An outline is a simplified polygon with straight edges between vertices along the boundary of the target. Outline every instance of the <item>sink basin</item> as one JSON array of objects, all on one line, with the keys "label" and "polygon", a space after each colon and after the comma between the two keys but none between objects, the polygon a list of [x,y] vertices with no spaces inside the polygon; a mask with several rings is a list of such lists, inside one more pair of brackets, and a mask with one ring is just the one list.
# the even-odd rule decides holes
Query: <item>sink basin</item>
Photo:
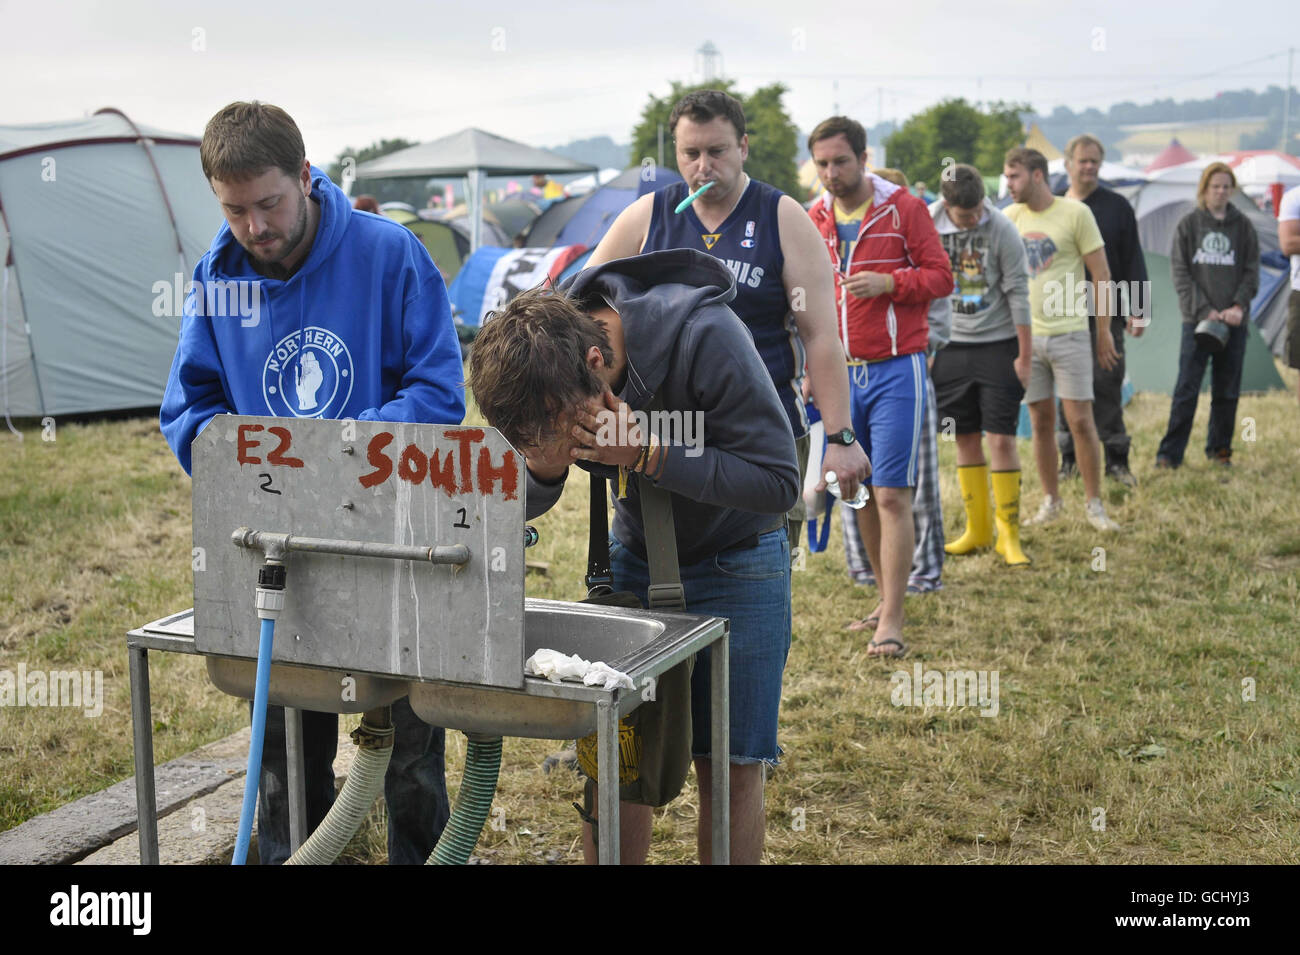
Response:
[{"label": "sink basin", "polygon": [[[360,713],[395,702],[407,693],[407,684],[402,681],[347,671],[319,669],[290,665],[272,664],[267,698],[270,704],[324,712]],[[238,658],[206,656],[209,679],[218,688],[231,695],[251,700],[254,695],[257,661]]]},{"label": "sink basin", "polygon": [[[544,678],[526,677],[522,690],[444,682],[413,682],[353,671],[276,664],[272,665],[268,699],[273,704],[323,712],[356,713],[390,704],[408,694],[413,711],[427,723],[472,733],[546,739],[573,739],[596,731],[596,702],[609,696],[603,689],[569,681],[556,684]],[[539,599],[525,600],[525,656],[545,648],[604,663],[631,676],[637,689],[621,691],[620,714],[630,710],[649,681],[689,657],[695,650],[709,642],[726,623],[718,618],[645,611]],[[256,660],[206,655],[209,678],[222,691],[248,700],[254,696]]]},{"label": "sink basin", "polygon": [[[527,656],[542,648],[578,655],[591,662],[602,661],[632,678],[637,690],[623,690],[621,713],[630,710],[649,681],[690,656],[705,633],[713,635],[726,625],[722,619],[681,614],[641,611],[556,601],[528,599],[525,603],[525,640]],[[568,681],[557,684],[543,678],[528,676],[522,691],[444,683],[410,683],[410,703],[417,716],[431,724],[484,735],[552,739],[574,739],[596,731],[596,712],[593,702],[607,695],[601,688]]]}]

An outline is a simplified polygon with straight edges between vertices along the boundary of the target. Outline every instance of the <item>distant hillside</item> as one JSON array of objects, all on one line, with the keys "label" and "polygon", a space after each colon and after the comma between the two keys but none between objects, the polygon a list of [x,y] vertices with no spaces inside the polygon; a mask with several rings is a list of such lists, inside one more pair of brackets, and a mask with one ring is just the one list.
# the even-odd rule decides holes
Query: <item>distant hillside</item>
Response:
[{"label": "distant hillside", "polygon": [[578,140],[559,146],[546,147],[551,151],[568,158],[606,168],[624,169],[630,166],[630,144],[616,144],[608,135]]},{"label": "distant hillside", "polygon": [[[1072,136],[1085,131],[1099,137],[1110,154],[1154,155],[1175,136],[1193,152],[1213,152],[1243,149],[1278,149],[1282,128],[1282,111],[1285,91],[1277,85],[1262,92],[1251,90],[1224,91],[1214,98],[1179,101],[1164,99],[1142,104],[1118,102],[1105,111],[1093,108],[1077,112],[1061,105],[1049,114],[1024,117],[1026,125],[1036,121],[1045,136],[1060,149]],[[1300,156],[1300,97],[1293,86],[1287,152]]]}]

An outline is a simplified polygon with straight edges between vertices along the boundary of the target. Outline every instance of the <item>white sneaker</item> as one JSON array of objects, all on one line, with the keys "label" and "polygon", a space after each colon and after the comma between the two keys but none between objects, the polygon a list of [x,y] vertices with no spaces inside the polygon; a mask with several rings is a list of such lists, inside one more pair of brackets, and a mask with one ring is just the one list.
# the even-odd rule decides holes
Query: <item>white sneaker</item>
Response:
[{"label": "white sneaker", "polygon": [[1106,514],[1103,504],[1099,498],[1094,498],[1087,501],[1085,508],[1087,520],[1096,529],[1102,531],[1120,531],[1119,525]]},{"label": "white sneaker", "polygon": [[1022,521],[1022,526],[1033,526],[1044,525],[1055,521],[1062,516],[1062,500],[1058,497],[1049,497],[1044,499],[1035,515]]}]

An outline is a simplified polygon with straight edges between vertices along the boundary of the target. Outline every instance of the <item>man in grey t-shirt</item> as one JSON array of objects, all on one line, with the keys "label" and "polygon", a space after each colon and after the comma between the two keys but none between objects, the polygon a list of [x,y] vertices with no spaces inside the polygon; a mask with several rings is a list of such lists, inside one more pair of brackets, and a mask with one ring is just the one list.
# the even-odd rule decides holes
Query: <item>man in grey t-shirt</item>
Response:
[{"label": "man in grey t-shirt", "polygon": [[[1020,475],[1016,438],[1020,404],[1030,376],[1031,338],[1026,251],[1016,226],[986,199],[982,177],[974,167],[960,163],[946,171],[941,188],[942,197],[929,207],[940,239],[951,260],[956,285],[952,297],[952,330],[949,345],[937,353],[932,373],[938,403],[940,429],[955,429],[959,480],[967,519],[965,534],[945,546],[947,553],[961,556],[994,544],[994,524],[997,529],[996,550],[1010,566],[1028,565],[1018,539]],[[982,433],[987,431],[992,472],[982,450]],[[996,513],[991,512],[988,485],[991,477]]]}]

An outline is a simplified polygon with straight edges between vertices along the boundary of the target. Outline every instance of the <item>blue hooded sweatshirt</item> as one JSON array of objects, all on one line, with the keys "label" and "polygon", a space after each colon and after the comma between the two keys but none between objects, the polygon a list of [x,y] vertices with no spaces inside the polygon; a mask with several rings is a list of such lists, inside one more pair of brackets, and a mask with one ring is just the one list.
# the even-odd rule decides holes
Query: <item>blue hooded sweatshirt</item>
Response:
[{"label": "blue hooded sweatshirt", "polygon": [[180,336],[160,411],[161,430],[186,473],[191,471],[191,443],[213,417],[220,413],[447,424],[461,423],[465,409],[461,356],[443,280],[418,238],[405,227],[386,218],[352,210],[345,194],[320,170],[312,166],[312,198],[321,208],[313,246],[301,268],[286,281],[263,277],[253,269],[248,255],[224,223],[194,271],[194,285],[187,294]]}]

